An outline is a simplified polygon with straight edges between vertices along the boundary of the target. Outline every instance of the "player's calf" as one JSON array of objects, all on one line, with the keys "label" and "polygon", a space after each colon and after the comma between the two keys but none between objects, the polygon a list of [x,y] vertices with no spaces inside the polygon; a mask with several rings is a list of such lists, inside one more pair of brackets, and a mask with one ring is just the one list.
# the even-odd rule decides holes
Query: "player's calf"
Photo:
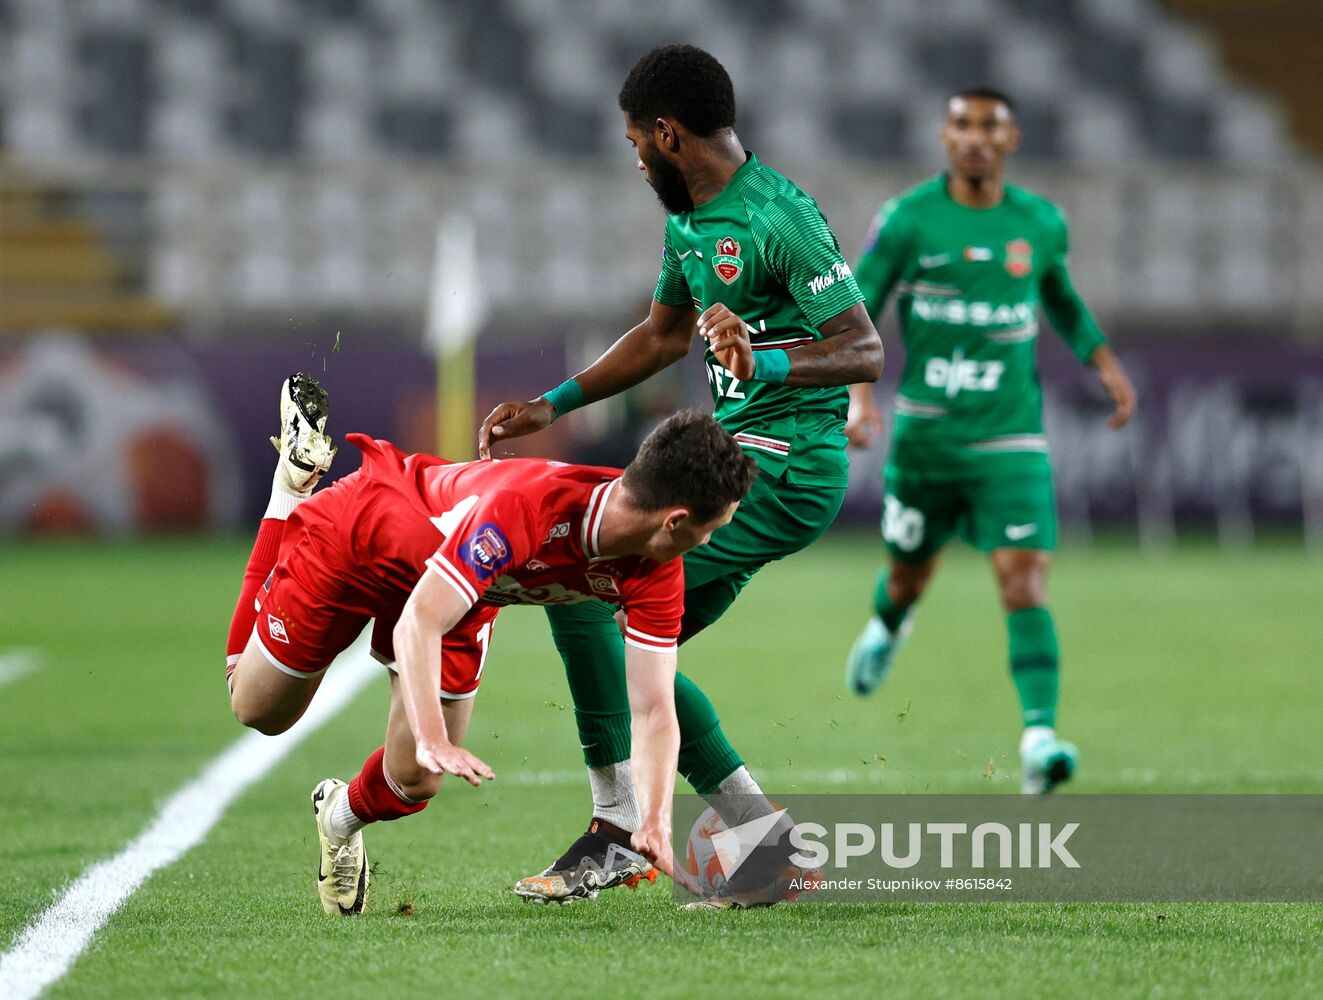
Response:
[{"label": "player's calf", "polygon": [[876,612],[882,617],[889,617],[891,613],[902,615],[922,598],[937,566],[935,558],[915,564],[892,558],[888,567],[883,570],[884,578],[879,580],[875,597]]}]

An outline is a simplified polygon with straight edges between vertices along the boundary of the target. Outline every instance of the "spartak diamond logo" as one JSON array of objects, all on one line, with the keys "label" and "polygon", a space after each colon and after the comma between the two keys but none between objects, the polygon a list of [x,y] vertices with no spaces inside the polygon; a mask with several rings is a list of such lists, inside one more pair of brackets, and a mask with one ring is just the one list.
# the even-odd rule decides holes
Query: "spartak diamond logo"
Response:
[{"label": "spartak diamond logo", "polygon": [[716,254],[712,259],[713,266],[719,278],[728,285],[734,282],[741,274],[744,264],[740,257],[741,247],[732,237],[726,236],[716,242]]},{"label": "spartak diamond logo", "polygon": [[1017,238],[1007,243],[1005,249],[1005,268],[1013,277],[1020,278],[1026,277],[1032,270],[1032,259],[1033,249],[1031,244],[1023,238]]},{"label": "spartak diamond logo", "polygon": [[622,595],[615,579],[609,572],[589,572],[584,573],[590,588],[594,593],[618,597]]},{"label": "spartak diamond logo", "polygon": [[284,621],[272,615],[268,614],[268,625],[269,633],[272,639],[288,644],[290,643]]}]

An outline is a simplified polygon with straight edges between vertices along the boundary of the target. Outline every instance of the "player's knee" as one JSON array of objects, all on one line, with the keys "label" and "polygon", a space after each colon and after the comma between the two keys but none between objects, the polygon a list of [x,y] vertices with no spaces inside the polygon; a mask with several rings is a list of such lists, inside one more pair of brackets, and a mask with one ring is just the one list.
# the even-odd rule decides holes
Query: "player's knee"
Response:
[{"label": "player's knee", "polygon": [[1047,602],[1046,571],[1038,566],[1019,572],[1007,573],[999,577],[999,586],[1001,599],[1004,609],[1008,612],[1044,606]]},{"label": "player's knee", "polygon": [[279,735],[289,729],[294,720],[262,710],[247,704],[241,698],[232,698],[232,711],[241,725],[269,736]]},{"label": "player's knee", "polygon": [[1001,599],[1004,610],[1010,612],[1044,606],[1045,600],[1030,587],[1007,587],[1002,590]]},{"label": "player's knee", "polygon": [[385,766],[386,776],[391,787],[407,798],[416,802],[426,801],[436,795],[442,782],[443,775],[437,774],[420,765],[411,756],[407,759],[389,759]]},{"label": "player's knee", "polygon": [[411,771],[402,776],[392,775],[395,783],[404,796],[415,802],[424,802],[431,799],[438,793],[442,780],[442,775],[435,774],[419,767],[416,771]]}]

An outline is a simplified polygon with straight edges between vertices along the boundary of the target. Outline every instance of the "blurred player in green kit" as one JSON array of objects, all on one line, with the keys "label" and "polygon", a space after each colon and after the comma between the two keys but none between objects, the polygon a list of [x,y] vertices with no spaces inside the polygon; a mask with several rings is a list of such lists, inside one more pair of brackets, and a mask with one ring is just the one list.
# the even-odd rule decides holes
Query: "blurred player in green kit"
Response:
[{"label": "blurred player in green kit", "polygon": [[[1060,655],[1053,620],[1047,605],[1046,578],[1057,535],[1057,518],[1035,354],[1039,306],[1082,363],[1092,366],[1115,407],[1108,424],[1119,429],[1132,417],[1136,391],[1075,289],[1067,271],[1068,228],[1060,209],[1041,197],[1003,182],[1006,159],[1020,143],[1012,100],[992,89],[973,89],[950,97],[940,135],[951,165],[947,171],[882,205],[855,274],[872,316],[878,316],[895,290],[906,361],[895,403],[891,448],[884,474],[883,537],[890,559],[877,580],[872,617],[849,653],[846,682],[857,694],[868,695],[882,683],[912,626],[916,604],[931,580],[943,545],[956,534],[989,555],[1007,618],[1010,667],[1023,712],[1022,791],[1043,794],[1073,776],[1078,751],[1055,734]],[[851,442],[866,444],[881,422],[867,384],[851,387]]]}]

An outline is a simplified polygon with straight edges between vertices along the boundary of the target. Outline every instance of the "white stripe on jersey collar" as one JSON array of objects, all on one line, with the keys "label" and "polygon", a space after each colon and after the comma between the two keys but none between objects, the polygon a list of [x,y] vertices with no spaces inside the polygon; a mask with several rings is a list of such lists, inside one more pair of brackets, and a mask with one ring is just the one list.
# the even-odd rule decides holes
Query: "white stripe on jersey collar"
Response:
[{"label": "white stripe on jersey collar", "polygon": [[594,490],[584,514],[581,529],[581,545],[585,555],[594,560],[603,558],[600,553],[599,538],[602,519],[610,493],[620,480],[618,478],[598,485]]}]

